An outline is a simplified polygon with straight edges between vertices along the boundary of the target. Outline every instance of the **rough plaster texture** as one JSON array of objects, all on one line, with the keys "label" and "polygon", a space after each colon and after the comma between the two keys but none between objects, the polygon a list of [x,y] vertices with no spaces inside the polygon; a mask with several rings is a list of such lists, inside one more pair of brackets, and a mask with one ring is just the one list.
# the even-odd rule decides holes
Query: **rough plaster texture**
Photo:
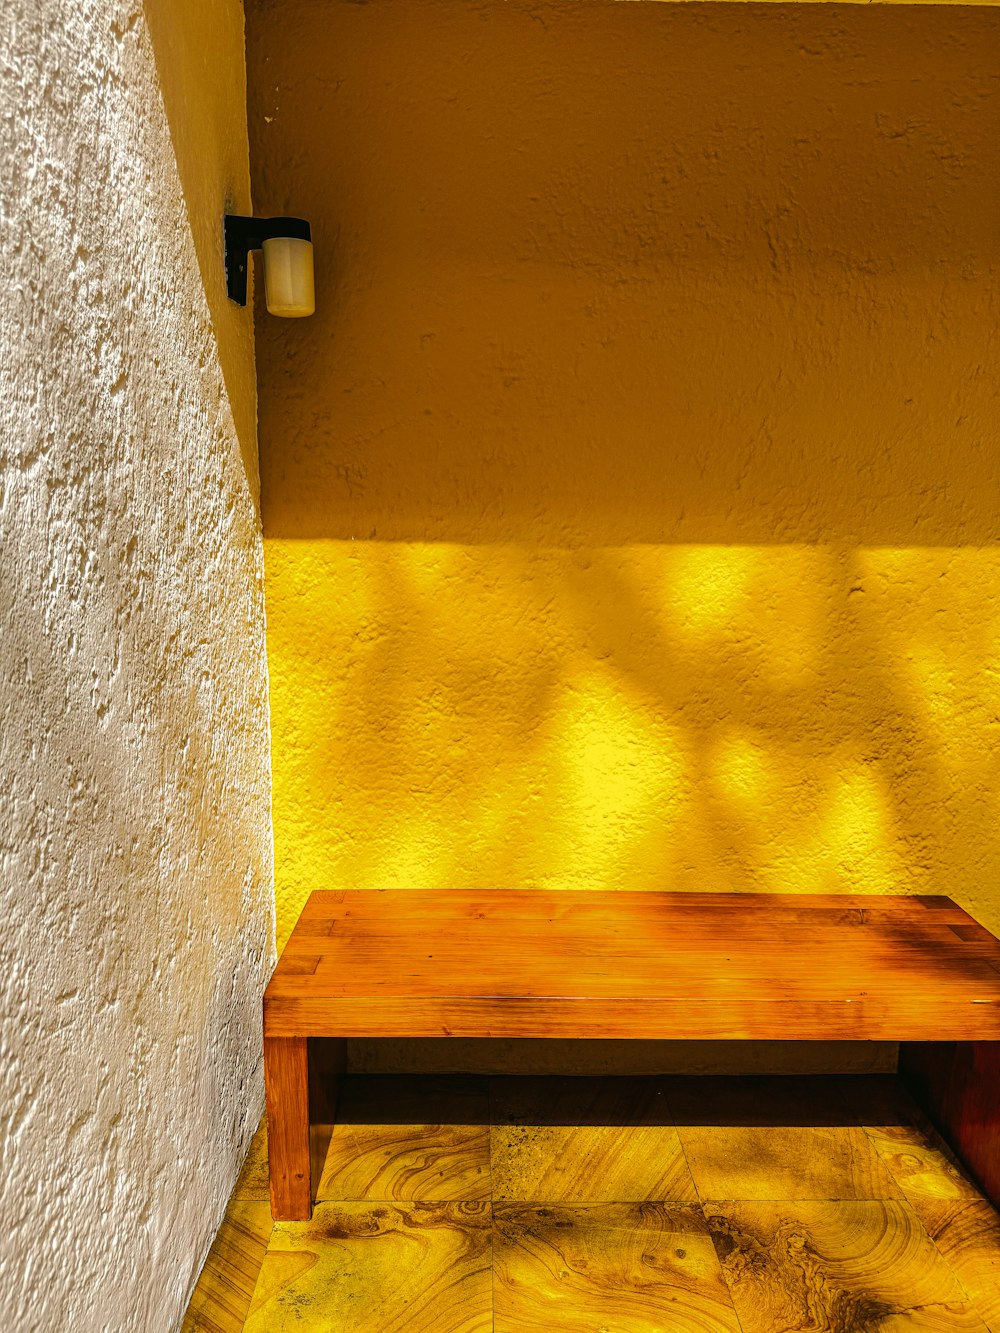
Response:
[{"label": "rough plaster texture", "polygon": [[[14,1331],[156,1330],[176,1328],[262,1107],[259,998],[274,956],[262,558],[254,479],[245,469],[239,435],[254,423],[252,329],[246,311],[218,320],[224,198],[249,204],[241,8],[236,0],[142,7],[126,0],[7,0],[0,11],[0,221],[5,280],[0,288],[0,771],[0,855],[4,924],[0,973],[0,1327]],[[229,86],[226,95],[177,96],[200,78],[189,59]]]},{"label": "rough plaster texture", "polygon": [[[522,886],[951,893],[992,928],[1000,930],[1000,580],[996,334],[1000,309],[996,243],[1000,190],[1000,16],[992,10],[824,6],[495,3],[472,0],[260,0],[248,12],[251,161],[259,204],[308,215],[316,236],[318,313],[311,321],[260,324],[257,341],[271,677],[279,941],[312,887]],[[357,1047],[358,1064],[405,1054]]]}]

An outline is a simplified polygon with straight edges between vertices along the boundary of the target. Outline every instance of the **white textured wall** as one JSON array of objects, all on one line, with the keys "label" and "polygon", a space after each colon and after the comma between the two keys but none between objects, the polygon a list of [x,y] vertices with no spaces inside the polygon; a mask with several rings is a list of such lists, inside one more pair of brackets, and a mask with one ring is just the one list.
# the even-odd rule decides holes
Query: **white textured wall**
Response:
[{"label": "white textured wall", "polygon": [[[208,254],[226,199],[246,206],[245,120],[202,119],[197,104],[163,95],[156,59],[191,19],[188,4],[161,5],[151,30],[138,0],[5,0],[0,9],[0,660],[0,845],[3,921],[0,967],[0,1327],[7,1331],[167,1330],[177,1326],[261,1106],[259,998],[273,959],[273,899],[261,548],[252,472],[236,424],[254,421],[250,315],[223,308],[220,253]],[[212,0],[201,32],[170,47],[171,60],[193,59],[243,107],[242,14],[237,0]],[[206,168],[196,180],[178,160],[195,143]]]}]

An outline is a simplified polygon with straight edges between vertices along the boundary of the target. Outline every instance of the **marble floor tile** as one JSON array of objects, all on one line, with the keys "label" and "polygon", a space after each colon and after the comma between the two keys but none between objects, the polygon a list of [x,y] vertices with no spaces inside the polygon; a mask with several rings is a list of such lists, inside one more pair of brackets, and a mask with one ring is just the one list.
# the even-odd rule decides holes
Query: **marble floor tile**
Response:
[{"label": "marble floor tile", "polygon": [[863,1130],[855,1127],[820,1126],[815,1128],[772,1126],[746,1128],[733,1126],[678,1126],[678,1135],[700,1197],[773,1200],[902,1199],[902,1193]]},{"label": "marble floor tile", "polygon": [[251,1142],[249,1150],[232,1196],[234,1199],[257,1200],[269,1200],[268,1147],[266,1116],[261,1122]]},{"label": "marble floor tile", "polygon": [[601,1333],[741,1333],[702,1212],[696,1204],[661,1203],[542,1205],[504,1203],[494,1204],[494,1269],[495,1333]]},{"label": "marble floor tile", "polygon": [[490,1199],[488,1100],[486,1079],[441,1075],[419,1077],[349,1076],[337,1106],[337,1121],[330,1136],[317,1195],[318,1200],[453,1201]]},{"label": "marble floor tile", "polygon": [[924,1230],[908,1203],[894,1201],[746,1202],[726,1201],[705,1204],[705,1211],[743,1333],[955,1333],[986,1333],[986,1327],[956,1276]]},{"label": "marble floor tile", "polygon": [[791,1077],[754,1079],[700,1078],[672,1080],[665,1091],[692,1177],[702,1199],[902,1199],[901,1191],[860,1125],[842,1086],[849,1081]]},{"label": "marble floor tile", "polygon": [[244,1333],[401,1333],[492,1333],[491,1219],[488,1203],[396,1204],[330,1202],[318,1205],[308,1223],[276,1223],[253,1297]]},{"label": "marble floor tile", "polygon": [[646,1200],[697,1200],[697,1195],[657,1079],[610,1078],[606,1079],[512,1077],[491,1082],[491,1166],[493,1199],[550,1202],[640,1202]]},{"label": "marble floor tile", "polygon": [[252,1199],[232,1200],[206,1260],[182,1325],[182,1333],[242,1333],[272,1229],[272,1220],[268,1202]]},{"label": "marble floor tile", "polygon": [[857,1111],[867,1135],[904,1195],[921,1218],[923,1200],[976,1199],[981,1195],[952,1151],[907,1090],[901,1079],[886,1080],[878,1097],[858,1098]]},{"label": "marble floor tile", "polygon": [[925,1200],[970,1200],[979,1198],[980,1194],[953,1154],[932,1128],[915,1125],[887,1125],[866,1128],[869,1139],[906,1198],[922,1218],[922,1205]]},{"label": "marble floor tile", "polygon": [[266,1126],[259,1128],[185,1318],[184,1333],[241,1333],[325,1333],[487,1333],[507,1333],[714,1333],[1000,1333],[1000,1220],[898,1079],[889,1077],[591,1078],[351,1075],[346,1078],[313,1222],[272,1224],[267,1199]]},{"label": "marble floor tile", "polygon": [[992,1333],[1000,1333],[1000,1217],[991,1205],[980,1196],[970,1199],[949,1199],[924,1196],[915,1207],[925,1228],[962,1284],[974,1307]]}]

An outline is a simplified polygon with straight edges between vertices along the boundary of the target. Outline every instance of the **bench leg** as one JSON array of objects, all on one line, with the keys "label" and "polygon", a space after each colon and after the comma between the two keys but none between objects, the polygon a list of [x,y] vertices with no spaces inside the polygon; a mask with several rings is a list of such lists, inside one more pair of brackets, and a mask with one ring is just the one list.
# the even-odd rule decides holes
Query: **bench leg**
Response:
[{"label": "bench leg", "polygon": [[346,1064],[346,1039],[264,1038],[264,1065],[268,1136],[271,1209],[274,1220],[308,1220],[311,1216],[313,1184],[318,1185],[334,1118],[337,1076]]},{"label": "bench leg", "polygon": [[1000,1207],[1000,1042],[920,1042],[900,1044],[899,1073],[995,1207]]},{"label": "bench leg", "polygon": [[307,1037],[264,1037],[264,1064],[269,1163],[271,1210],[274,1220],[309,1220],[311,1213],[309,1111]]}]

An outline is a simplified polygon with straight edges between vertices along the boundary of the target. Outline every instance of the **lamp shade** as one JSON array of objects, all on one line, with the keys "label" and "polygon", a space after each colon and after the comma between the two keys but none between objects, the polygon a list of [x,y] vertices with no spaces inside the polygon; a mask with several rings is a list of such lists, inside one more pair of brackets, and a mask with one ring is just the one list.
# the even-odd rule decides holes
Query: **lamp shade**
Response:
[{"label": "lamp shade", "polygon": [[294,318],[312,315],[315,309],[313,249],[311,241],[292,236],[274,236],[263,240],[265,291],[267,309],[272,315]]}]

